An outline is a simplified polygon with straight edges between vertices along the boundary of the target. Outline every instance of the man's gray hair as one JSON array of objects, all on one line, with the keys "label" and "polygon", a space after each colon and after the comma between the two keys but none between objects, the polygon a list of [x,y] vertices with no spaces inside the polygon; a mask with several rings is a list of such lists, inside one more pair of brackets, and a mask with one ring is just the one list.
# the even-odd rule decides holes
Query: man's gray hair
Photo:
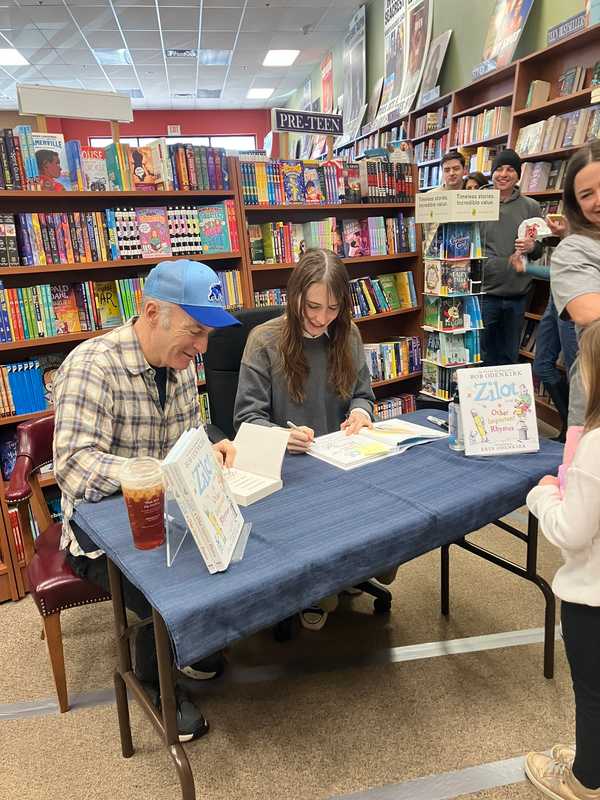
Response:
[{"label": "man's gray hair", "polygon": [[141,306],[142,312],[149,301],[156,303],[159,309],[159,321],[162,328],[168,330],[171,324],[171,311],[174,304],[170,303],[170,302],[158,299],[142,294]]}]

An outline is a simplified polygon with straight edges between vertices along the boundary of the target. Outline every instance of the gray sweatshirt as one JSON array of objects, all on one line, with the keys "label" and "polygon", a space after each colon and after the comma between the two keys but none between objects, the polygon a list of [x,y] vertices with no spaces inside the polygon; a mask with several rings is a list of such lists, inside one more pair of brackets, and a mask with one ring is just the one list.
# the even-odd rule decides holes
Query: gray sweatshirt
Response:
[{"label": "gray sweatshirt", "polygon": [[279,342],[285,317],[279,317],[256,327],[250,334],[242,359],[234,413],[234,426],[237,431],[242,422],[250,422],[256,424],[286,426],[287,420],[313,428],[317,436],[336,431],[349,413],[356,408],[361,408],[373,415],[374,398],[362,342],[358,329],[353,323],[351,329],[351,344],[357,376],[350,398],[344,400],[335,393],[328,380],[328,359],[330,340],[325,334],[317,338],[303,338],[303,350],[310,370],[305,385],[304,403],[298,405],[289,396],[286,379],[280,367]]},{"label": "gray sweatshirt", "polygon": [[[515,187],[511,196],[505,201],[500,201],[500,213],[498,221],[482,223],[487,258],[484,262],[484,291],[492,295],[508,297],[526,294],[533,280],[532,273],[517,273],[507,260],[515,251],[515,243],[520,223],[529,218],[542,216],[539,203],[534,199],[521,195],[519,187]],[[541,243],[536,243],[534,250],[528,257],[532,260],[538,259],[542,253]]]}]

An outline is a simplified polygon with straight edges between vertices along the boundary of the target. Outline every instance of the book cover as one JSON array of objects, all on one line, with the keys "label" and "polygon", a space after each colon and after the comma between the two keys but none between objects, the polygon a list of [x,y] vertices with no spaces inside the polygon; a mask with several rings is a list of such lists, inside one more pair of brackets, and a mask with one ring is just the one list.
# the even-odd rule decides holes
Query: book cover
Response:
[{"label": "book cover", "polygon": [[84,186],[87,191],[108,191],[110,187],[107,167],[106,162],[106,155],[104,149],[87,146],[81,146],[81,164],[84,182]]},{"label": "book cover", "polygon": [[559,77],[558,82],[559,96],[569,95],[573,93],[577,76],[577,67],[572,67],[564,71]]},{"label": "book cover", "polygon": [[160,178],[160,168],[154,164],[154,149],[151,144],[137,147],[132,145],[127,152],[129,172],[131,176],[132,183],[135,190],[156,190],[158,182]]},{"label": "book cover", "polygon": [[52,353],[48,354],[42,354],[37,357],[41,376],[45,399],[47,407],[53,407],[53,382],[56,372],[64,359],[64,355],[57,353]]},{"label": "book cover", "polygon": [[166,207],[142,207],[134,209],[140,241],[142,258],[153,258],[157,256],[170,256],[172,253],[167,212]]},{"label": "book cover", "polygon": [[344,255],[347,257],[357,257],[367,255],[363,247],[363,239],[361,231],[361,225],[359,220],[351,219],[342,221],[342,225],[344,248]]},{"label": "book cover", "polygon": [[63,134],[31,133],[39,174],[39,181],[40,189],[44,191],[70,191],[72,187],[69,171],[64,138]]},{"label": "book cover", "polygon": [[53,284],[51,288],[52,306],[55,319],[56,333],[59,335],[81,331],[79,310],[77,305],[75,292],[73,285],[63,284]]},{"label": "book cover", "polygon": [[313,165],[306,162],[304,164],[303,177],[306,201],[308,203],[320,203],[324,202],[324,196],[317,165]]},{"label": "book cover", "polygon": [[203,206],[198,209],[198,214],[200,230],[200,238],[202,245],[202,253],[230,252],[231,248],[227,212],[223,203],[212,206]]},{"label": "book cover", "polygon": [[104,281],[102,282],[94,282],[93,286],[95,306],[98,312],[102,329],[116,327],[122,324],[115,281]]},{"label": "book cover", "polygon": [[508,454],[522,452],[537,452],[539,446],[531,367],[530,363],[514,365],[460,369],[456,371],[460,400],[460,408],[464,434],[466,455],[481,456]]},{"label": "book cover", "polygon": [[265,497],[282,488],[281,469],[289,437],[289,431],[278,427],[267,428],[249,423],[242,423],[234,440],[236,451],[235,467],[227,469],[225,479],[238,505],[247,506]]},{"label": "book cover", "polygon": [[302,162],[281,161],[280,165],[286,203],[304,203],[306,198]]}]

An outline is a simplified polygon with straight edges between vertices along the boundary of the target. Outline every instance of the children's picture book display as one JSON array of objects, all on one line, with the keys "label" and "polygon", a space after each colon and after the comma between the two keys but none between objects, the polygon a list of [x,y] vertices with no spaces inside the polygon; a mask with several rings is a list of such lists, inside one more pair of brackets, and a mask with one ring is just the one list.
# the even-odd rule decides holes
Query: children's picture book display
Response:
[{"label": "children's picture book display", "polygon": [[481,367],[470,369],[457,369],[456,374],[457,378],[466,455],[487,456],[526,452],[537,452],[539,444],[531,367],[530,363],[491,367]]}]

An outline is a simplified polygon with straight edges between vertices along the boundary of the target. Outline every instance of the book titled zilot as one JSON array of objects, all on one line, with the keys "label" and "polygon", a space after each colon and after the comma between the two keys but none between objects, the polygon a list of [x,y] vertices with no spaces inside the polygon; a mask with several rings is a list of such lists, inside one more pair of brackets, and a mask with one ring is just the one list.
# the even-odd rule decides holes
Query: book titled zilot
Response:
[{"label": "book titled zilot", "polygon": [[378,421],[371,429],[364,427],[359,434],[348,435],[342,430],[316,438],[308,452],[311,455],[344,470],[352,469],[405,451],[414,446],[430,442],[447,437],[446,433],[400,419]]},{"label": "book titled zilot", "polygon": [[539,445],[531,367],[529,364],[486,367],[456,370],[466,455],[486,456],[539,451]]},{"label": "book titled zilot", "polygon": [[236,502],[224,478],[223,471],[217,460],[212,447],[204,430],[200,428],[183,432],[162,463],[162,468],[165,478],[210,573],[225,571],[229,565],[244,526],[244,520]]}]

